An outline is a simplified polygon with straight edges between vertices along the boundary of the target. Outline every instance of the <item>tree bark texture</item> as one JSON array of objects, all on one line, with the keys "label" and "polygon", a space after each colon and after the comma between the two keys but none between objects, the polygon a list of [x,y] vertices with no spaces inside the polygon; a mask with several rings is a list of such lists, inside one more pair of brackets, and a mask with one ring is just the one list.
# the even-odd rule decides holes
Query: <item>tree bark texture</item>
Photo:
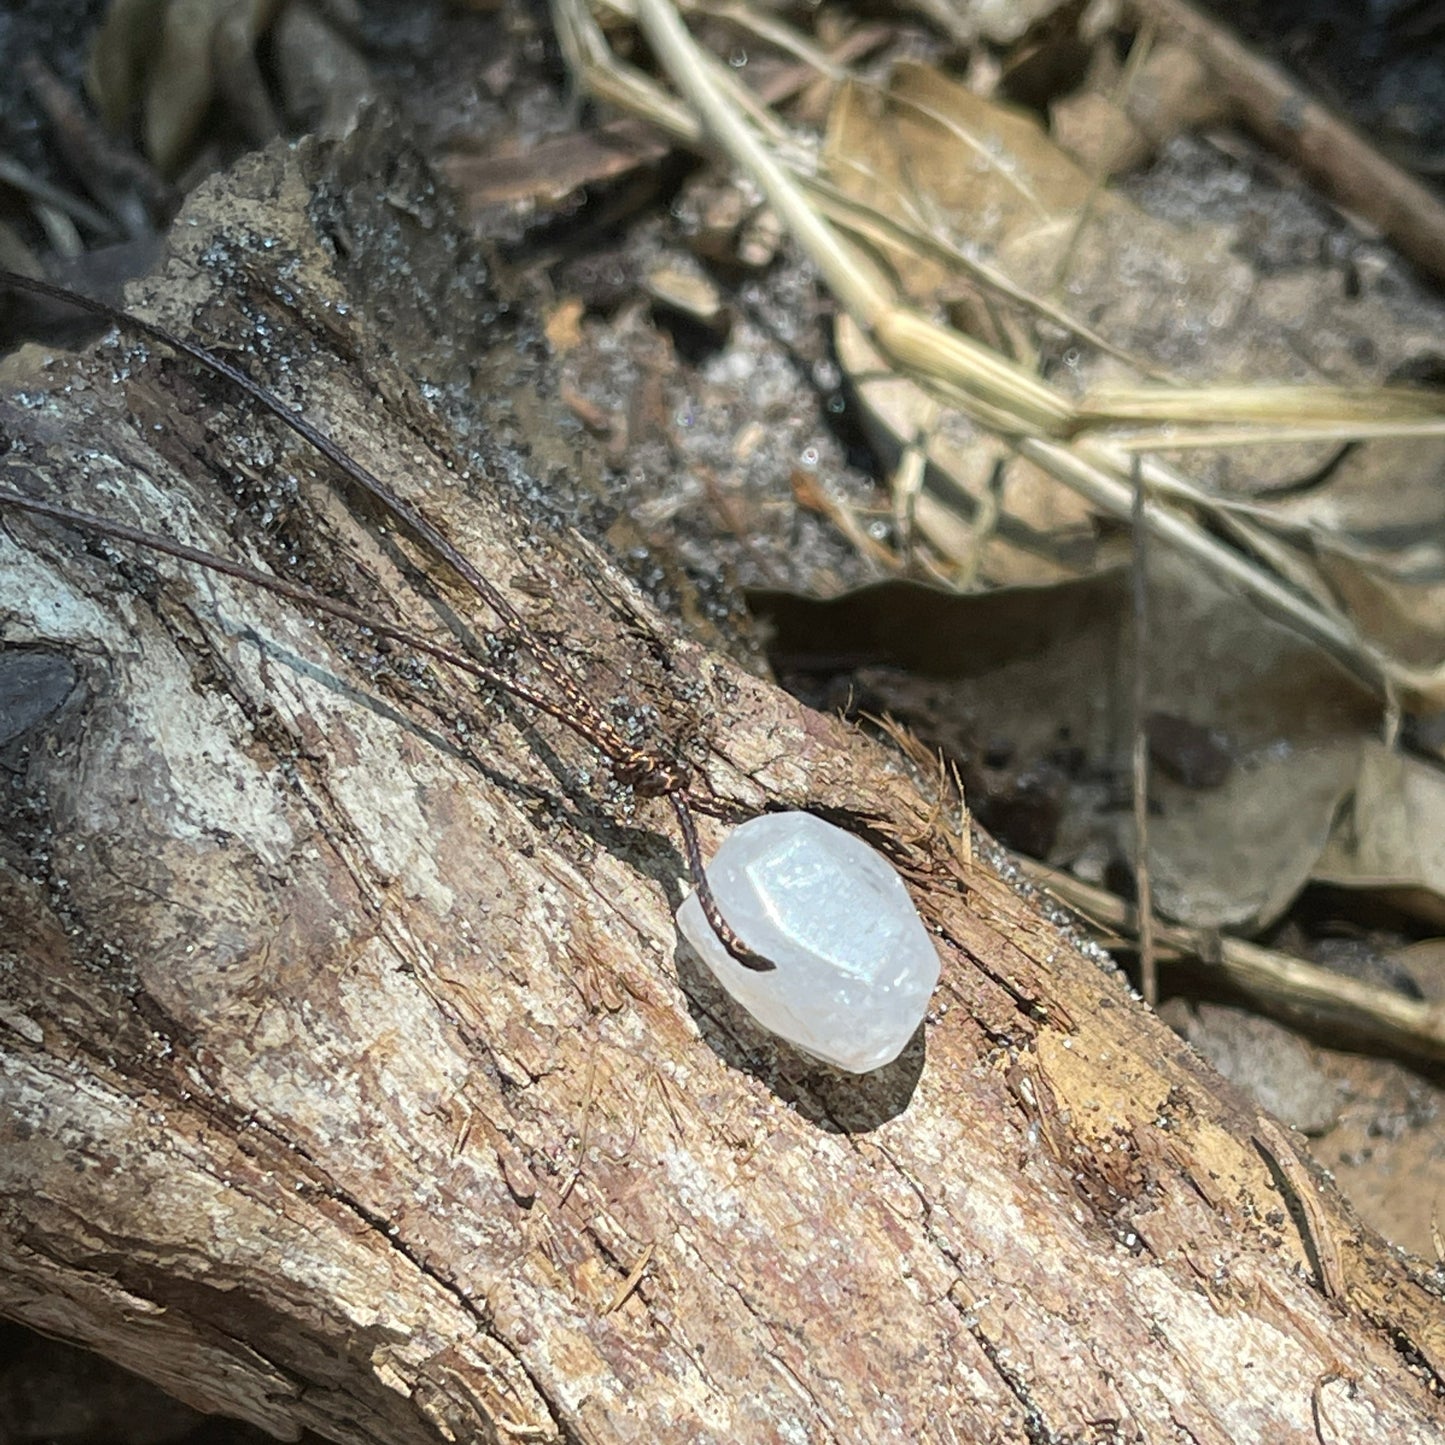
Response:
[{"label": "tree bark texture", "polygon": [[[630,801],[583,741],[525,707],[240,583],[8,512],[0,518],[0,671],[10,683],[0,879],[0,1307],[10,1318],[91,1347],[189,1402],[275,1432],[398,1445],[445,1440],[695,1441],[1438,1440],[1445,1339],[1437,1280],[1365,1231],[1278,1126],[1241,1102],[1053,915],[966,847],[895,756],[679,636],[587,546],[538,524],[526,480],[587,459],[581,433],[560,428],[536,337],[516,319],[507,346],[525,378],[465,462],[396,359],[426,327],[461,336],[499,310],[487,289],[421,279],[452,240],[440,198],[374,140],[337,151],[268,152],[203,190],[176,226],[168,263],[129,298],[146,315],[223,346],[436,520],[568,658],[587,694],[700,763],[706,848],[751,810],[805,807],[857,831],[898,864],[940,949],[944,972],[927,1027],[894,1067],[845,1078],[788,1051],[732,1009],[674,932],[686,872],[665,803]],[[495,626],[296,441],[164,349],[112,336],[71,358],[28,348],[4,364],[2,485],[129,521],[282,573],[429,631]]]}]

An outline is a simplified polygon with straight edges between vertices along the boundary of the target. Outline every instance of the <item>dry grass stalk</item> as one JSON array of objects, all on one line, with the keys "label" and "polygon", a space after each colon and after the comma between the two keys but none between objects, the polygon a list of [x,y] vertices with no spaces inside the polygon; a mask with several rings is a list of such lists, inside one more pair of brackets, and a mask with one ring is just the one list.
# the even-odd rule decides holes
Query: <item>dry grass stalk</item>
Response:
[{"label": "dry grass stalk", "polygon": [[[1154,929],[1159,961],[1173,963],[1210,956],[1210,966],[1257,1003],[1292,1020],[1303,1019],[1346,1026],[1353,1035],[1365,1035],[1403,1056],[1436,1061],[1445,1060],[1445,1005],[1417,999],[1320,968],[1292,956],[1243,939],[1224,937],[1217,939],[1217,957],[1206,950],[1192,930],[1156,919]],[[1131,946],[1137,937],[1136,909],[1115,895],[1064,872],[1021,857],[1018,864],[1033,881],[1089,922],[1105,947]]]}]

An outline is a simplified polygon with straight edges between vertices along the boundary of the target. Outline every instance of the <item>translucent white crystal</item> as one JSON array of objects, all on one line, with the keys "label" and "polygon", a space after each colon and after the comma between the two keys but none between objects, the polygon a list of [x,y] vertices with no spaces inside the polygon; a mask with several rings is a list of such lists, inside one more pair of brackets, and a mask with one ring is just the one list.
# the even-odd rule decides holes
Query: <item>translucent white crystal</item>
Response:
[{"label": "translucent white crystal", "polygon": [[922,1021],[939,974],[938,955],[898,874],[878,852],[856,837],[810,814],[792,812],[760,816],[739,826],[725,840],[705,872],[723,916],[747,945],[777,966],[770,972],[751,971],[732,957],[707,923],[695,893],[689,895],[677,912],[678,927],[722,985],[761,1025],[809,1053],[848,1072],[865,1073],[895,1060]]}]

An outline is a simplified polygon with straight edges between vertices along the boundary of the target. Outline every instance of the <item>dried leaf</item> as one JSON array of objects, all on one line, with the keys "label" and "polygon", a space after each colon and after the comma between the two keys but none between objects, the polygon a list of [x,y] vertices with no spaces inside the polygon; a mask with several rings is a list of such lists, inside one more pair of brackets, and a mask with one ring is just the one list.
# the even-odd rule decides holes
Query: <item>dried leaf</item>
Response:
[{"label": "dried leaf", "polygon": [[1400,906],[1434,926],[1445,926],[1445,777],[1439,768],[1370,740],[1361,744],[1358,769],[1349,806],[1342,811],[1314,873],[1318,880],[1350,887],[1383,890]]},{"label": "dried leaf", "polygon": [[372,83],[365,62],[332,24],[298,0],[113,0],[90,54],[87,80],[90,92],[112,130],[125,131],[139,115],[144,152],[160,172],[172,177],[190,161],[202,144],[206,122],[219,102],[234,129],[258,146],[279,132],[279,121],[256,55],[257,46],[270,39],[290,121],[336,132],[346,127]]},{"label": "dried leaf", "polygon": [[[1170,919],[1198,927],[1255,928],[1276,920],[1314,875],[1342,802],[1357,783],[1360,735],[1379,724],[1379,706],[1340,669],[1282,625],[1262,620],[1252,606],[1163,554],[1151,565],[1148,708],[1220,730],[1230,737],[1235,765],[1219,786],[1201,790],[1156,772],[1151,780],[1150,861],[1156,907]],[[953,597],[911,584],[891,584],[818,605],[763,596],[754,600],[776,633],[774,656],[786,671],[791,648],[912,670],[912,678],[874,666],[859,674],[872,710],[887,709],[932,743],[974,759],[996,739],[1007,740],[1011,770],[1026,775],[1066,749],[1077,754],[1049,861],[1064,865],[1083,856],[1120,858],[1133,848],[1128,814],[1118,806],[1131,751],[1128,718],[1120,705],[1130,664],[1120,651],[1131,624],[1128,578],[1119,574],[1048,587],[999,589],[973,597]]]},{"label": "dried leaf", "polygon": [[364,57],[343,35],[310,5],[291,0],[281,12],[272,32],[275,65],[285,113],[293,126],[331,136],[343,135],[353,123],[361,105],[374,93],[374,84]]},{"label": "dried leaf", "polygon": [[166,0],[113,0],[92,45],[88,59],[86,80],[89,93],[109,128],[117,133],[126,129],[138,104],[144,77],[162,21]]},{"label": "dried leaf", "polygon": [[[923,497],[911,510],[916,529],[955,569],[968,564],[969,578],[997,586],[1032,585],[1082,575],[1116,560],[1111,549],[1101,551],[1093,511],[1077,494],[1061,487],[1027,461],[1011,456],[995,437],[955,411],[941,412],[934,398],[915,382],[891,371],[854,322],[844,314],[834,326],[839,361],[854,380],[870,439],[886,467],[897,467],[903,446],[916,445],[924,451],[936,497]],[[997,525],[979,525],[997,511]]]},{"label": "dried leaf", "polygon": [[1419,668],[1438,668],[1445,664],[1445,557],[1439,536],[1422,536],[1413,545],[1405,544],[1383,551],[1370,551],[1347,539],[1315,538],[1315,554],[1322,572],[1364,636],[1392,656]]}]

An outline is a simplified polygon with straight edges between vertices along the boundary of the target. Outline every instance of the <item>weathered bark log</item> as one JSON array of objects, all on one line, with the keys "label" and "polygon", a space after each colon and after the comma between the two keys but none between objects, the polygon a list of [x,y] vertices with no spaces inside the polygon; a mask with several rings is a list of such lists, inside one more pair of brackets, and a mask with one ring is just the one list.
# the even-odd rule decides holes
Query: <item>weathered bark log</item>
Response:
[{"label": "weathered bark log", "polygon": [[[182,217],[169,265],[131,301],[172,326],[248,349],[276,386],[439,522],[542,629],[556,629],[592,696],[654,711],[660,735],[686,734],[727,808],[807,807],[861,830],[903,867],[945,961],[934,1017],[897,1066],[860,1080],[839,1077],[776,1046],[735,1013],[679,949],[671,917],[683,869],[662,803],[625,808],[582,743],[551,723],[403,659],[384,666],[362,637],[232,583],[8,514],[0,524],[0,668],[54,684],[59,706],[32,680],[27,730],[6,744],[0,971],[0,1311],[94,1348],[197,1406],[246,1418],[285,1438],[306,1426],[336,1440],[1157,1440],[1438,1439],[1445,1324],[1433,1285],[1361,1227],[1275,1126],[1238,1101],[1070,932],[984,862],[961,857],[944,821],[881,749],[674,635],[601,561],[531,532],[511,488],[461,474],[440,428],[347,300],[315,225],[351,242],[389,215],[427,245],[439,234],[388,176],[271,154],[247,164]],[[7,363],[2,482],[263,563],[381,610],[407,570],[407,547],[341,494],[305,450],[159,350],[111,340],[72,360],[25,352]],[[412,592],[402,615],[435,631],[435,614]]]}]

